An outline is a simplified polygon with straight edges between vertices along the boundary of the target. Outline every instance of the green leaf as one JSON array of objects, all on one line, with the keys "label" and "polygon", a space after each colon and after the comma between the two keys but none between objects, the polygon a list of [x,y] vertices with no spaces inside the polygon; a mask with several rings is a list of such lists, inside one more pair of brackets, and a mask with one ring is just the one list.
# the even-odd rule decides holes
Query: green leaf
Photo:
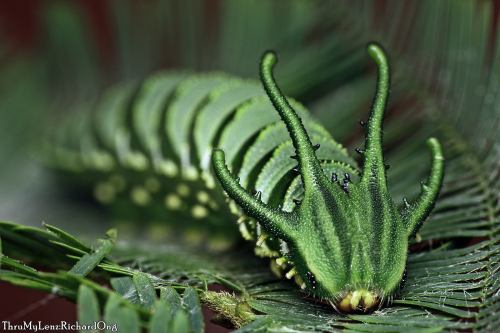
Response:
[{"label": "green leaf", "polygon": [[[118,307],[109,312],[106,316],[106,323],[115,323],[118,328],[118,332],[119,331],[134,333],[140,333],[140,324],[139,319],[137,313],[133,310],[127,307]],[[113,332],[113,329],[110,329],[105,332]]]},{"label": "green leaf", "polygon": [[90,248],[78,239],[73,236],[65,231],[49,224],[43,223],[43,226],[50,232],[57,236],[58,239],[60,239],[60,242],[64,244],[85,252],[89,252]]},{"label": "green leaf", "polygon": [[100,239],[97,247],[93,253],[86,254],[71,268],[70,273],[78,275],[85,276],[91,272],[101,261],[112,249],[115,243],[116,237],[115,232],[111,232],[107,235],[111,237],[104,239]]},{"label": "green leaf", "polygon": [[149,323],[149,333],[168,333],[168,329],[171,323],[170,312],[170,306],[168,302],[162,301],[157,301],[155,304],[153,311],[154,311]]},{"label": "green leaf", "polygon": [[110,279],[111,285],[117,292],[130,302],[135,304],[140,303],[140,299],[136,287],[132,278],[128,276],[123,277],[118,277]]},{"label": "green leaf", "polygon": [[166,320],[169,321],[173,320],[175,315],[182,307],[182,300],[180,296],[174,288],[170,287],[162,287],[160,290],[160,299],[162,303],[168,304]]},{"label": "green leaf", "polygon": [[[127,307],[123,306],[123,300],[119,295],[112,294],[106,303],[104,311],[104,321],[109,325],[116,325],[119,331],[134,333],[140,333],[139,320],[137,313],[131,309]],[[108,330],[107,332],[112,332],[112,330]]]},{"label": "green leaf", "polygon": [[175,333],[180,333],[191,332],[189,318],[188,314],[183,310],[182,309],[178,311],[177,311],[171,323],[170,330],[170,332]]},{"label": "green leaf", "polygon": [[203,316],[200,303],[198,296],[196,292],[193,288],[189,287],[184,292],[182,300],[183,306],[187,313],[189,320],[190,325],[193,333],[204,333],[204,323]]},{"label": "green leaf", "polygon": [[156,292],[152,283],[148,276],[143,273],[139,272],[134,274],[133,279],[134,284],[138,294],[140,303],[143,306],[148,307],[148,308],[152,306],[157,298],[156,296]]},{"label": "green leaf", "polygon": [[[99,308],[99,304],[96,296],[93,290],[87,286],[82,284],[78,290],[77,302],[78,318],[78,322],[83,325],[91,325],[100,320]],[[96,332],[95,330],[90,332]]]}]

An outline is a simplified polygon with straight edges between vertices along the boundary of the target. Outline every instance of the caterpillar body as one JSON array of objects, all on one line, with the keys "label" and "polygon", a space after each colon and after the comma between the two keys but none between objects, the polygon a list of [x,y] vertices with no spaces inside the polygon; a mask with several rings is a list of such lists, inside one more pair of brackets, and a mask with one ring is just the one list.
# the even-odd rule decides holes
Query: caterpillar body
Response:
[{"label": "caterpillar body", "polygon": [[72,176],[93,184],[95,197],[103,203],[124,208],[131,201],[138,206],[144,206],[152,218],[163,218],[166,211],[174,215],[173,221],[202,220],[204,226],[215,233],[230,230],[227,218],[236,213],[240,233],[246,239],[254,242],[257,255],[271,258],[272,270],[295,281],[307,294],[330,303],[339,312],[369,312],[381,305],[395,293],[405,271],[409,237],[414,234],[432,209],[442,183],[444,163],[439,142],[433,138],[427,140],[432,154],[431,173],[418,199],[400,212],[392,201],[387,189],[382,152],[382,121],[389,91],[389,67],[383,49],[376,44],[369,44],[368,52],[378,66],[377,90],[367,127],[362,169],[356,162],[307,111],[300,103],[283,95],[274,80],[272,70],[276,62],[276,55],[270,51],[263,56],[260,67],[261,83],[217,73],[196,75],[184,72],[171,72],[154,75],[138,85],[126,84],[110,89],[101,99],[93,112],[87,112],[54,134],[48,145],[47,156],[53,166]]}]

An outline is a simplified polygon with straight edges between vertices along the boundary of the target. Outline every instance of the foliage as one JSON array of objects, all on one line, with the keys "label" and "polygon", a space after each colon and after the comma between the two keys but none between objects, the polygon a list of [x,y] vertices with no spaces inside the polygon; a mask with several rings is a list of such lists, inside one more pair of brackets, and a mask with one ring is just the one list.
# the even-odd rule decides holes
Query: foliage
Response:
[{"label": "foliage", "polygon": [[[12,140],[1,141],[1,152],[12,156],[1,168],[2,215],[24,223],[33,223],[46,218],[71,231],[103,232],[105,219],[94,208],[62,202],[43,174],[23,154],[27,145],[39,136],[40,119],[53,120],[53,109],[65,110],[69,101],[84,101],[109,82],[119,78],[142,77],[156,67],[165,48],[172,54],[167,63],[199,69],[217,68],[240,75],[257,73],[256,61],[264,49],[276,48],[283,58],[283,69],[276,73],[286,92],[310,104],[320,122],[332,131],[333,137],[355,148],[363,137],[355,123],[366,116],[373,90],[373,72],[364,60],[364,44],[375,39],[386,47],[395,71],[384,144],[389,165],[389,187],[395,202],[402,203],[404,194],[413,199],[429,165],[418,162],[425,160],[423,143],[428,136],[439,137],[447,161],[443,189],[432,215],[412,242],[406,280],[392,305],[368,315],[339,316],[329,307],[304,298],[291,283],[275,279],[265,263],[255,258],[248,248],[242,247],[218,254],[189,247],[183,242],[153,246],[142,237],[131,237],[123,225],[118,225],[119,236],[115,244],[113,232],[91,247],[70,234],[48,225],[43,229],[6,223],[0,225],[2,251],[0,279],[76,300],[83,323],[101,316],[133,330],[149,327],[152,333],[166,328],[157,322],[164,320],[181,332],[202,330],[199,300],[219,312],[219,320],[227,319],[241,332],[336,332],[385,332],[492,331],[499,325],[499,266],[498,176],[500,151],[498,146],[500,63],[500,35],[494,26],[492,1],[389,1],[377,8],[368,0],[326,2],[295,1],[286,10],[269,1],[225,1],[220,12],[220,34],[204,35],[204,13],[198,1],[194,7],[184,1],[163,1],[137,9],[148,19],[143,26],[133,20],[134,7],[114,5],[115,31],[119,41],[118,64],[107,72],[92,62],[93,47],[91,39],[76,37],[88,33],[72,6],[62,2],[46,7],[52,44],[46,44],[38,57],[14,61],[1,68],[1,131]],[[191,13],[178,22],[161,17],[163,6],[173,6],[178,13]],[[128,226],[130,234],[142,229],[142,236],[154,233],[158,226]],[[222,285],[230,292],[210,290],[212,285]],[[51,97],[62,87],[55,107]],[[47,89],[48,73],[57,78]],[[83,47],[77,41],[85,39],[90,45]],[[43,201],[39,193],[50,193]],[[182,36],[176,45],[175,34]],[[70,52],[63,56],[58,50]]]}]

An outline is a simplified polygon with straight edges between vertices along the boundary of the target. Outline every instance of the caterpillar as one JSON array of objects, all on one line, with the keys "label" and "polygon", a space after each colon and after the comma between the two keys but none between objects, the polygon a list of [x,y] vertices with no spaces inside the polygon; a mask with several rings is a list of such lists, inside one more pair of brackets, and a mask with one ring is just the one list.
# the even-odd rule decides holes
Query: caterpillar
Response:
[{"label": "caterpillar", "polygon": [[273,77],[273,69],[278,59],[273,51],[265,52],[260,64],[261,84],[219,73],[195,74],[184,72],[159,73],[138,84],[124,84],[109,90],[99,101],[92,112],[83,112],[79,118],[56,132],[49,141],[47,152],[51,165],[71,176],[93,184],[95,197],[101,202],[109,205],[122,201],[127,208],[130,202],[151,212],[176,212],[177,216],[203,221],[212,230],[228,230],[227,217],[236,214],[241,237],[254,242],[256,255],[270,258],[273,271],[295,281],[305,293],[328,303],[339,312],[370,312],[386,303],[396,293],[405,271],[409,238],[413,236],[431,211],[441,188],[444,172],[444,162],[441,146],[436,138],[428,139],[432,162],[430,174],[415,202],[398,209],[388,192],[382,146],[382,124],[389,93],[390,70],[386,54],[378,44],[372,42],[366,49],[378,68],[376,91],[366,130],[365,146],[362,152],[362,169],[347,152],[308,112],[300,103],[283,95]]}]

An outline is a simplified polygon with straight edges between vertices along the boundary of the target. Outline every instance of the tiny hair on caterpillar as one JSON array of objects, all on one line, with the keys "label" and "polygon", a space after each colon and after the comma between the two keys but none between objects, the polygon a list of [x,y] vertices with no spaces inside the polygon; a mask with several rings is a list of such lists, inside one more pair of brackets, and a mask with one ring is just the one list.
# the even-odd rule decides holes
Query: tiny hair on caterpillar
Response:
[{"label": "tiny hair on caterpillar", "polygon": [[417,199],[400,209],[393,201],[388,190],[382,144],[382,125],[390,88],[390,67],[384,50],[377,43],[369,43],[367,52],[377,67],[376,91],[368,121],[362,124],[366,130],[365,146],[356,151],[362,156],[362,168],[299,101],[284,96],[272,74],[278,58],[273,51],[265,52],[260,63],[260,83],[217,72],[197,74],[185,71],[159,72],[140,82],[125,82],[109,89],[95,102],[86,103],[84,112],[79,112],[49,136],[44,144],[44,159],[49,166],[78,185],[90,188],[96,200],[107,206],[121,219],[141,218],[184,227],[204,229],[208,234],[225,238],[237,229],[242,238],[254,242],[256,255],[270,258],[273,272],[295,282],[306,294],[330,304],[337,311],[345,313],[368,313],[382,306],[394,297],[405,273],[409,240],[418,230],[433,208],[442,185],[444,173],[444,160],[440,143],[435,137],[427,140],[431,157],[430,174]]}]

